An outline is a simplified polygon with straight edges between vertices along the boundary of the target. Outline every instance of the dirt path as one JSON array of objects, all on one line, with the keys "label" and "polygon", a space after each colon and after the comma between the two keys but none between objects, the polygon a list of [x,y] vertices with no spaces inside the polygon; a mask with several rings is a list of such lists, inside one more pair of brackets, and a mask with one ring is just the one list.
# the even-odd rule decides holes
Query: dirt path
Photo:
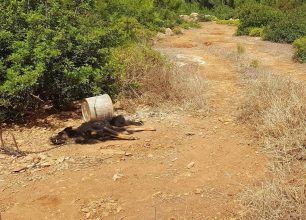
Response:
[{"label": "dirt path", "polygon": [[[206,23],[199,29],[186,31],[185,35],[168,37],[157,44],[157,48],[187,70],[190,65],[206,78],[208,83],[208,104],[211,110],[207,117],[198,118],[180,111],[140,111],[138,116],[145,120],[146,124],[157,128],[156,132],[136,134],[140,139],[133,142],[125,141],[121,142],[115,141],[91,145],[70,145],[40,155],[40,159],[45,162],[39,166],[31,167],[23,172],[12,174],[12,170],[30,163],[36,158],[28,157],[22,160],[0,155],[0,209],[2,220],[11,219],[214,219],[227,219],[239,217],[239,208],[236,201],[239,192],[261,181],[267,176],[266,159],[259,151],[249,130],[236,122],[237,110],[243,97],[237,71],[237,63],[233,62],[235,58],[237,43],[243,44],[249,57],[259,60],[261,66],[272,69],[283,74],[290,74],[300,79],[306,79],[305,66],[291,62],[291,46],[264,42],[255,38],[241,37],[233,37],[235,27]],[[17,139],[23,149],[42,150],[50,147],[47,138],[56,131],[68,125],[78,125],[82,121],[67,117],[60,125],[58,117],[49,117],[43,121],[41,126],[26,128],[17,127],[13,129],[18,135]]]}]

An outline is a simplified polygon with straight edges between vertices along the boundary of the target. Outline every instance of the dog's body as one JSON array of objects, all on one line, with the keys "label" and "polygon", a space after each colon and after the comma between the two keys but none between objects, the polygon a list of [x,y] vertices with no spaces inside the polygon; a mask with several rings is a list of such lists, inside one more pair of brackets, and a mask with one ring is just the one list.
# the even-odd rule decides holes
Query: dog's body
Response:
[{"label": "dog's body", "polygon": [[[120,115],[107,120],[83,123],[80,127],[74,129],[71,127],[66,128],[55,136],[50,139],[53,144],[58,145],[66,144],[70,138],[76,143],[84,144],[89,143],[94,143],[98,141],[103,141],[115,139],[128,140],[133,140],[136,138],[120,133],[126,131],[132,133],[135,131],[146,130],[146,129],[130,130],[126,127],[132,125],[139,126],[144,124],[142,122],[138,122],[127,120],[121,115]],[[153,129],[147,129],[148,130],[155,130]]]}]

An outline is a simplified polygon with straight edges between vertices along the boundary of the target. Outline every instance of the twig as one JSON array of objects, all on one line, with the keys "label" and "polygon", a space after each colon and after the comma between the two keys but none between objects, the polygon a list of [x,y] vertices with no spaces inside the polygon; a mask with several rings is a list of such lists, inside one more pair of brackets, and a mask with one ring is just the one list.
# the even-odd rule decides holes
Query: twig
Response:
[{"label": "twig", "polygon": [[25,156],[26,154],[26,153],[21,151],[18,146],[16,139],[13,133],[10,133],[14,142],[14,143],[16,150],[15,149],[10,147],[6,147],[4,141],[3,136],[3,132],[1,128],[0,131],[0,144],[1,142],[0,149],[0,153],[2,153],[8,155],[12,155],[18,157]]},{"label": "twig", "polygon": [[39,100],[39,101],[44,103],[45,101],[40,98],[40,97],[35,95],[31,93],[30,94],[31,96],[36,99]]},{"label": "twig", "polygon": [[0,148],[4,148],[4,144],[3,135],[2,129],[0,127],[0,138],[1,144]]},{"label": "twig", "polygon": [[17,143],[16,139],[13,133],[10,133],[14,142],[16,148],[19,153],[20,151],[20,150]]}]

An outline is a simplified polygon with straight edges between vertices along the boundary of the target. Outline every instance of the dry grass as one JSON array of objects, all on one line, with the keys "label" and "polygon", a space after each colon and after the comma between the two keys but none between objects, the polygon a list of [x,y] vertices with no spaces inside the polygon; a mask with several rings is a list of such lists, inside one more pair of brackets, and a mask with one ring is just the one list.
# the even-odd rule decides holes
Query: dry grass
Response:
[{"label": "dry grass", "polygon": [[280,162],[285,164],[290,162],[294,158],[298,156],[305,150],[306,132],[306,89],[305,85],[285,77],[269,74],[262,73],[255,77],[248,80],[247,83],[247,99],[242,109],[242,119],[252,125],[265,149],[275,157]]},{"label": "dry grass", "polygon": [[297,186],[288,184],[288,183],[276,178],[275,180],[263,183],[262,185],[258,187],[244,192],[241,198],[241,202],[245,208],[241,218],[246,219],[276,220],[279,219],[305,219],[305,186]]},{"label": "dry grass", "polygon": [[[247,74],[246,85],[246,101],[242,108],[241,120],[250,125],[254,129],[261,144],[271,159],[271,172],[273,175],[272,179],[263,183],[262,186],[246,190],[241,196],[241,202],[244,211],[243,215],[243,219],[305,219],[305,184],[303,178],[305,167],[303,163],[306,148],[306,88],[304,84],[293,80],[289,78],[261,72],[253,70],[251,74]],[[300,162],[296,159],[302,159]]]},{"label": "dry grass", "polygon": [[124,63],[126,75],[123,80],[123,87],[124,87],[122,103],[124,103],[125,108],[135,106],[142,104],[156,107],[164,104],[177,105],[187,109],[198,110],[202,110],[206,108],[206,99],[205,94],[206,88],[206,84],[203,78],[195,72],[189,71],[182,71],[159,53],[149,48],[145,47],[134,46],[122,53],[120,53],[120,60]]}]

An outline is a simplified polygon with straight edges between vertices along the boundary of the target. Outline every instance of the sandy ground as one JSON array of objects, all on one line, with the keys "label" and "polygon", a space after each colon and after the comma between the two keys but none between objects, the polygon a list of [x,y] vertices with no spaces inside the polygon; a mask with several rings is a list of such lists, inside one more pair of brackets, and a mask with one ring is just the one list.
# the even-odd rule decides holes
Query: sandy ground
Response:
[{"label": "sandy ground", "polygon": [[[250,130],[237,121],[239,107],[243,98],[243,89],[239,77],[239,68],[237,50],[237,43],[245,48],[244,62],[258,61],[260,68],[268,69],[272,72],[291,76],[299,80],[306,80],[305,64],[299,64],[292,61],[293,48],[289,45],[266,42],[256,38],[234,36],[235,27],[204,22],[201,29],[188,30],[182,35],[170,36],[157,42],[156,48],[183,68],[196,70],[207,80],[207,92],[209,112],[201,117],[176,109],[160,109],[155,111],[151,109],[140,109],[134,117],[144,120],[146,125],[157,128],[157,132],[143,132],[136,135],[139,139],[135,141],[112,141],[89,145],[70,144],[56,149],[31,155],[24,158],[15,158],[0,154],[0,211],[2,220],[25,219],[175,219],[237,219],[241,215],[237,200],[240,192],[255,184],[259,184],[270,175],[266,166],[267,159],[258,146]],[[81,125],[80,112],[49,116],[32,126],[16,126],[10,129],[16,136],[17,141],[23,150],[43,151],[52,147],[48,139],[51,135],[69,125]]]}]

